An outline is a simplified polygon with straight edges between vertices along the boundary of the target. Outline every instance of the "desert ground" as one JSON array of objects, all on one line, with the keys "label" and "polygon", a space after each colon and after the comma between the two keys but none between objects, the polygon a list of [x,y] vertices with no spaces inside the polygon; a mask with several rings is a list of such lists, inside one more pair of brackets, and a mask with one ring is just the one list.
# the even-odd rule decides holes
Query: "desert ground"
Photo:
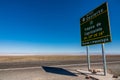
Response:
[{"label": "desert ground", "polygon": [[[73,64],[78,64],[87,63],[86,55],[44,55],[46,56],[42,55],[33,55],[29,56],[25,55],[27,56],[0,56],[0,69],[9,68],[24,67],[28,67],[41,66],[58,65]],[[108,66],[109,64],[108,69],[109,69],[114,72],[116,75],[116,73],[120,75],[120,64],[119,65],[120,61],[119,63],[120,59],[120,55],[106,55],[106,61],[108,62],[119,61],[116,63],[111,63],[113,64],[107,63]],[[90,56],[91,62],[92,63],[98,62],[102,62],[102,56],[100,55],[92,55]],[[118,71],[119,71],[119,72],[115,72]],[[112,70],[111,69],[112,67]],[[115,70],[117,71],[114,71]]]},{"label": "desert ground", "polygon": [[[5,78],[7,77],[5,76],[11,75],[13,77],[15,75],[17,75],[19,77],[20,75],[26,77],[28,76],[26,74],[26,76],[24,75],[26,71],[29,75],[29,72],[32,76],[31,72],[32,73],[36,76],[36,79],[29,79],[31,80],[52,80],[50,79],[45,79],[45,78],[46,73],[42,70],[45,68],[46,69],[48,68],[52,70],[53,68],[53,71],[57,68],[58,71],[62,69],[69,70],[74,72],[74,70],[79,69],[87,69],[87,61],[86,57],[88,56],[84,55],[44,55],[46,56],[42,55],[33,55],[29,56],[25,55],[27,56],[0,56],[0,76],[1,76],[0,80],[7,80],[11,78],[11,80],[13,79],[10,77]],[[120,76],[120,55],[106,55],[107,65],[107,69],[108,73],[109,73]],[[90,56],[91,62],[91,67],[92,69],[96,68],[103,69],[102,60],[102,56],[100,55],[92,55]],[[61,78],[65,78],[66,79],[69,78],[67,79],[71,78],[71,80],[79,80],[79,77],[75,77],[69,76],[71,77],[66,76],[62,77],[62,76],[56,74],[54,75],[52,74],[46,74],[50,77],[53,76],[53,79],[54,80],[58,79],[56,78],[54,78],[55,75],[60,78],[58,80]],[[37,76],[34,74],[38,73],[40,73],[43,77],[44,79],[40,79],[40,78],[38,79],[39,75],[37,74]],[[29,69],[23,70],[25,69],[19,70],[19,68],[27,68],[25,67],[29,68],[27,67],[31,68]],[[13,69],[13,70],[15,71],[14,72],[10,70],[6,70],[9,69]],[[85,77],[81,75],[80,77],[82,77],[83,80],[86,80],[84,79],[83,78]],[[15,69],[18,68],[18,70],[14,70]],[[23,79],[19,79],[17,80],[21,80]],[[76,71],[75,73],[77,74]],[[88,79],[91,80],[93,79]],[[33,73],[34,71],[35,73]],[[63,79],[61,79],[63,80],[65,79]]]},{"label": "desert ground", "polygon": [[[28,55],[18,56],[8,55],[10,56],[6,55],[4,56],[0,55],[0,63],[5,62],[20,62],[35,61],[78,61],[78,60],[86,62],[86,57],[88,56],[84,55]],[[110,61],[113,61],[120,60],[120,55],[106,55],[106,59]],[[102,59],[102,55],[90,55],[91,61],[101,61]]]}]

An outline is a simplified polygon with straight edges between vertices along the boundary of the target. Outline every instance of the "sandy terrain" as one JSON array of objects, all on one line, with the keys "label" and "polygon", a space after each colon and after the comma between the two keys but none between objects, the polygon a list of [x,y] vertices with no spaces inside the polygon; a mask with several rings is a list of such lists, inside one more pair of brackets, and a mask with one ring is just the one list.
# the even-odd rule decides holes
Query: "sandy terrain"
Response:
[{"label": "sandy terrain", "polygon": [[36,69],[37,68],[33,69],[27,69],[23,70],[25,69],[21,70],[17,69],[19,70],[6,70],[0,71],[0,80],[93,80],[91,79],[85,79],[85,76],[80,74],[80,73],[77,72],[73,70],[66,69],[60,68],[59,70],[59,68],[54,71],[58,71],[56,72],[52,71],[48,71],[44,69],[41,67],[38,68]]},{"label": "sandy terrain", "polygon": [[[72,56],[74,55],[70,56],[71,55],[67,56],[68,55],[64,56],[60,55],[61,56],[55,55],[54,56],[52,55],[50,56],[0,56],[0,69],[15,68],[29,67],[48,66],[64,65],[75,64],[81,64],[85,63],[86,65],[86,57],[85,55],[77,56]],[[107,62],[119,61],[115,63],[107,63],[108,71],[108,72],[113,74],[118,75],[120,76],[120,55],[107,55]],[[91,58],[91,63],[102,62],[102,57],[99,55],[92,55]],[[101,64],[100,65],[96,64],[98,65],[93,64],[92,66],[91,64],[91,68],[103,68]],[[74,69],[77,67],[80,68],[78,67],[82,68],[80,67],[85,67],[85,65],[83,66],[79,65],[75,66],[75,65],[71,68]],[[36,80],[41,80],[42,79],[38,79]],[[69,69],[68,65],[67,68],[68,69]],[[7,72],[4,74],[8,74]],[[78,79],[76,78],[75,78],[76,80]],[[65,68],[67,67],[62,67]],[[21,72],[20,74],[22,75]],[[1,78],[0,80],[2,80]],[[33,80],[32,78],[31,80]],[[33,79],[35,80],[37,79]],[[73,78],[72,80],[74,80]]]},{"label": "sandy terrain", "polygon": [[[65,61],[68,60],[66,61],[80,60],[86,62],[86,55],[74,55],[76,56],[72,55],[53,55],[45,56],[41,55],[43,56],[38,55],[28,56],[9,56],[5,55],[7,56],[0,56],[0,62],[21,62],[25,61],[23,62],[32,61],[57,61],[55,60],[60,61]],[[120,55],[106,55],[106,59],[110,61],[110,60],[114,61],[115,60],[120,60]],[[90,58],[91,56],[91,61],[96,61],[94,60],[98,61],[101,61],[102,60],[102,56],[100,55],[91,55]]]}]

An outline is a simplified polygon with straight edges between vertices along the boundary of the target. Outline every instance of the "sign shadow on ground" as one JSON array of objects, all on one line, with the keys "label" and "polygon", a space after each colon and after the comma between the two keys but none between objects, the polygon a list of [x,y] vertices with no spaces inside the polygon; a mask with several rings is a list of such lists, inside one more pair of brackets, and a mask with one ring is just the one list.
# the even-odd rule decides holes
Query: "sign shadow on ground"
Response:
[{"label": "sign shadow on ground", "polygon": [[73,73],[69,71],[62,68],[56,67],[52,67],[42,66],[42,67],[45,71],[50,73],[63,75],[72,76],[78,76]]}]

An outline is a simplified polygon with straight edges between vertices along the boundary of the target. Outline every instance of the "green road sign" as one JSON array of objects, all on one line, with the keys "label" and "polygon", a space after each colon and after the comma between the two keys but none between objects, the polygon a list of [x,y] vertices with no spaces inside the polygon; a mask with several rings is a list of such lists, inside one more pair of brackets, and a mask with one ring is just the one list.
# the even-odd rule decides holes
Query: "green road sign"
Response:
[{"label": "green road sign", "polygon": [[81,35],[81,45],[84,46],[90,45],[103,43],[110,42],[111,42],[110,28],[109,23],[109,19],[108,12],[107,3],[105,3],[101,5],[95,9],[84,16],[80,19]]}]

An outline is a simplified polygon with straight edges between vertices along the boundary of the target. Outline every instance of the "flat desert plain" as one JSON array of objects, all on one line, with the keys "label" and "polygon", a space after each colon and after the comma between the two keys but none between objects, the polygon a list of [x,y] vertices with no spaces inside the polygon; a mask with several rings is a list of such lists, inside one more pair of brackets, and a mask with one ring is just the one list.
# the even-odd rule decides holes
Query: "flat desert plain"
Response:
[{"label": "flat desert plain", "polygon": [[[33,55],[17,56],[9,56],[5,55],[7,56],[0,56],[0,69],[15,68],[28,67],[43,66],[48,66],[63,65],[75,64],[87,64],[87,56],[85,55]],[[120,76],[120,55],[106,55],[107,67],[108,71],[113,74],[118,75]],[[93,68],[100,67],[101,69],[103,65],[101,64],[92,64],[93,63],[102,63],[102,56],[100,55],[91,55],[90,57],[91,61],[91,66]],[[82,66],[85,67],[83,66],[88,66],[86,65],[81,65]],[[81,66],[79,65],[78,67]]]}]

